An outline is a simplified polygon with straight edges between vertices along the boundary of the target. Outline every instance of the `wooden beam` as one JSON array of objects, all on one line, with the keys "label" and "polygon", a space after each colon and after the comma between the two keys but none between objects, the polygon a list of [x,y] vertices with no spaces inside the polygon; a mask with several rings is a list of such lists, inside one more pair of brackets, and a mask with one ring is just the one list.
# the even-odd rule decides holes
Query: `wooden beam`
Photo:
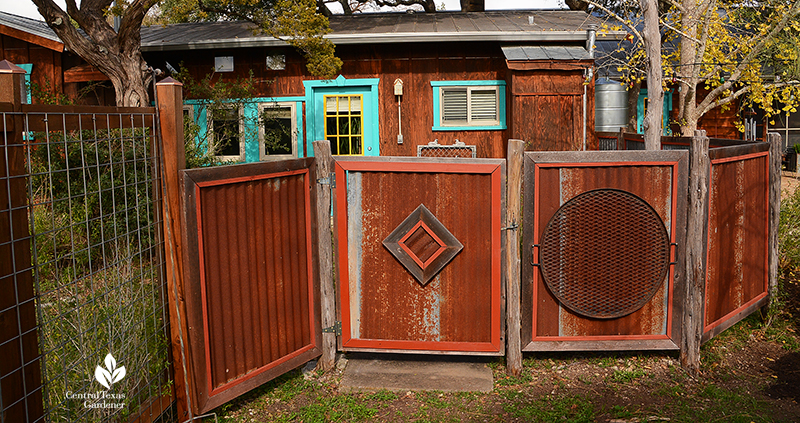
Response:
[{"label": "wooden beam", "polygon": [[[333,172],[333,160],[329,140],[313,141],[317,178],[328,182],[317,186],[317,211],[318,245],[321,317],[323,329],[335,326],[336,319],[335,298],[336,293],[333,278],[333,252],[331,218],[331,195]],[[317,368],[324,371],[332,369],[334,365],[337,345],[335,333],[325,331],[322,335],[322,355],[318,361]]]},{"label": "wooden beam", "polygon": [[524,142],[520,140],[508,140],[507,167],[507,208],[505,225],[507,229],[505,234],[504,245],[506,260],[505,276],[506,296],[506,369],[509,374],[519,376],[522,371],[521,322],[521,304],[520,291],[521,283],[520,274],[521,270],[519,250],[520,240],[522,174],[523,166]]},{"label": "wooden beam", "polygon": [[768,294],[769,300],[768,307],[773,304],[777,296],[778,278],[779,252],[778,227],[780,218],[781,196],[781,173],[782,143],[781,136],[777,133],[769,133],[766,140],[770,143],[769,182],[769,199],[768,250]]},{"label": "wooden beam", "polygon": [[75,66],[64,71],[64,83],[72,83],[94,81],[102,81],[109,80],[109,78],[95,67],[89,64]]},{"label": "wooden beam", "polygon": [[41,46],[60,53],[64,51],[64,44],[59,41],[56,41],[13,28],[0,24],[0,34],[19,39],[23,41]]},{"label": "wooden beam", "polygon": [[700,349],[704,320],[704,314],[707,242],[708,234],[710,160],[708,154],[709,141],[704,131],[697,131],[691,141],[689,153],[689,179],[685,265],[686,276],[683,319],[680,344],[680,360],[683,367],[692,374],[698,374],[700,365]]},{"label": "wooden beam", "polygon": [[184,148],[182,84],[170,77],[156,84],[156,94],[161,134],[163,171],[161,183],[163,184],[163,227],[165,251],[168,305],[170,320],[171,340],[173,363],[173,376],[179,421],[187,421],[193,417],[191,403],[193,399],[191,373],[187,371],[189,367],[188,330],[184,297],[183,264],[183,246],[181,240],[182,222],[181,217],[182,195],[180,187],[180,171],[185,168],[185,152]]}]

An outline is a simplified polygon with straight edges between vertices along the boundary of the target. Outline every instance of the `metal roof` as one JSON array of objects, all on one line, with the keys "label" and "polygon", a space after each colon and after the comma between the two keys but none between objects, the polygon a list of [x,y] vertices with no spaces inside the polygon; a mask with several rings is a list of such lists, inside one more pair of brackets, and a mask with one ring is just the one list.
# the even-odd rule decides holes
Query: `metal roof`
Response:
[{"label": "metal roof", "polygon": [[502,51],[507,60],[512,61],[545,60],[592,60],[592,57],[585,48],[576,46],[503,46]]},{"label": "metal roof", "polygon": [[20,16],[0,11],[0,25],[4,25],[11,28],[38,36],[56,42],[61,43],[61,41],[52,29],[43,21]]},{"label": "metal roof", "polygon": [[[513,11],[413,13],[367,13],[348,16],[338,15],[329,18],[332,32],[325,36],[336,44],[365,44],[386,43],[470,41],[525,42],[556,42],[585,41],[589,24],[600,24],[600,20],[581,11],[559,10],[519,10]],[[192,23],[142,27],[142,51],[282,46],[287,44],[270,36],[254,34],[255,26],[248,22],[232,22]],[[597,37],[622,38],[624,33],[611,32]]]}]

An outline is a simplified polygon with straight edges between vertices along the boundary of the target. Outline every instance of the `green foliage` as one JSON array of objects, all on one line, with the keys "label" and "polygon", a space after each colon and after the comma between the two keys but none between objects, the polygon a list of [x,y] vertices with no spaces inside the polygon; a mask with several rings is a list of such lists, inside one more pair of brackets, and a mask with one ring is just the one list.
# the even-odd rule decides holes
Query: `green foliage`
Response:
[{"label": "green foliage", "polygon": [[228,20],[248,20],[255,24],[254,32],[269,35],[282,40],[294,47],[303,54],[307,61],[307,69],[312,75],[325,77],[331,79],[337,75],[342,65],[341,60],[335,56],[335,48],[332,42],[322,37],[330,31],[328,19],[317,12],[317,4],[315,0],[165,0],[161,6],[164,23],[173,23]]},{"label": "green foliage", "polygon": [[779,259],[780,267],[785,272],[800,270],[800,188],[790,196],[782,200],[778,232],[779,254]]}]

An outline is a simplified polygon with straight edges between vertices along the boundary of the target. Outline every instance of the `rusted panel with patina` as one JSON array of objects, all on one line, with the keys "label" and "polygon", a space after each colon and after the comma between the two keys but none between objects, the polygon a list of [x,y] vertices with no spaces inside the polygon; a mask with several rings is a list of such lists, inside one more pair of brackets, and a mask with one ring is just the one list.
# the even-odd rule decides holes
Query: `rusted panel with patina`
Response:
[{"label": "rusted panel with patina", "polygon": [[319,355],[319,328],[318,293],[315,273],[313,197],[310,192],[314,187],[313,159],[300,159],[284,162],[262,163],[185,171],[185,215],[187,230],[186,298],[193,371],[199,402],[196,406],[198,412],[205,412]]},{"label": "rusted panel with patina", "polygon": [[[502,354],[501,289],[501,221],[504,167],[502,160],[458,160],[440,163],[433,159],[403,160],[396,159],[369,161],[336,160],[337,206],[336,210],[342,323],[343,328],[342,345],[345,350],[426,351],[492,354]],[[438,228],[445,228],[462,247],[429,281],[418,280],[408,266],[436,264],[438,251],[449,251],[447,238]],[[425,220],[410,222],[407,218],[421,215],[418,210],[422,204],[441,225]],[[401,243],[408,255],[417,259],[400,260],[389,251]]]},{"label": "rusted panel with patina", "polygon": [[[528,343],[524,350],[545,350],[555,348],[562,350],[675,348],[673,341],[679,328],[672,308],[676,299],[676,269],[670,264],[665,277],[658,287],[652,297],[639,309],[622,317],[604,318],[579,314],[562,305],[544,281],[538,265],[540,258],[538,245],[548,223],[562,206],[578,196],[597,190],[605,191],[618,190],[638,197],[652,209],[663,224],[671,243],[676,243],[683,238],[682,230],[684,201],[679,194],[681,186],[685,187],[685,178],[680,171],[685,162],[685,152],[598,152],[579,155],[572,153],[526,153],[524,247],[529,259],[523,260],[523,287],[529,283],[533,289],[523,289],[523,321],[531,320],[523,326],[523,341]],[[591,258],[600,255],[586,251],[586,261],[574,260],[575,264],[586,268],[576,273],[590,272],[604,265]],[[630,233],[614,233],[611,246],[642,242],[638,239],[625,239]],[[608,292],[608,302],[621,298],[625,292]],[[675,261],[678,251],[673,246],[670,250],[669,261]],[[614,256],[614,260],[627,260],[627,258]]]},{"label": "rusted panel with patina", "polygon": [[704,326],[704,338],[709,339],[712,331],[722,326],[727,327],[746,316],[741,311],[760,301],[766,301],[767,290],[768,218],[768,153],[761,144],[752,147],[742,155],[716,154],[717,158],[712,157],[712,162],[709,195],[709,226]]}]

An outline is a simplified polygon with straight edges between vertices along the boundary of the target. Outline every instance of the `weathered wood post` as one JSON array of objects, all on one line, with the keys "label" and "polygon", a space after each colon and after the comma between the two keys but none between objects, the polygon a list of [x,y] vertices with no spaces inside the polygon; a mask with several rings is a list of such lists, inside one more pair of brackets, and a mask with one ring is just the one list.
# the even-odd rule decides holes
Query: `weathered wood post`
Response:
[{"label": "weathered wood post", "polygon": [[163,174],[161,179],[163,186],[163,231],[165,238],[166,283],[168,292],[173,368],[174,387],[178,410],[178,421],[185,421],[194,417],[191,408],[190,379],[191,373],[186,371],[189,365],[186,361],[188,344],[183,279],[183,255],[181,239],[182,224],[181,215],[181,184],[179,172],[185,168],[185,148],[184,141],[182,84],[171,78],[166,78],[156,84],[156,98],[162,145]]},{"label": "weathered wood post", "polygon": [[623,128],[620,128],[617,135],[616,148],[616,150],[626,150],[625,137],[625,132]]},{"label": "weathered wood post", "polygon": [[521,203],[522,176],[523,166],[524,142],[520,140],[509,140],[507,158],[507,209],[505,226],[508,228],[505,235],[506,267],[505,271],[506,301],[506,367],[509,374],[519,376],[522,370],[522,359],[520,326],[521,322],[520,283],[520,262],[519,247],[520,243]]},{"label": "weathered wood post", "polygon": [[[327,178],[329,185],[317,185],[317,217],[320,294],[322,327],[327,328],[333,327],[336,321],[335,298],[335,290],[333,278],[332,234],[331,219],[331,196],[333,168],[333,161],[329,140],[313,141],[317,178],[323,179]],[[322,332],[322,355],[318,362],[317,368],[324,371],[330,370],[334,366],[336,347],[336,334],[332,332]]]},{"label": "weathered wood post", "polygon": [[768,243],[769,247],[768,258],[768,290],[769,300],[768,307],[772,305],[777,294],[778,280],[779,243],[778,238],[778,229],[780,217],[781,195],[781,169],[782,141],[779,133],[769,133],[767,139],[770,144],[769,197],[769,208]]},{"label": "weathered wood post", "polygon": [[0,392],[2,396],[0,403],[0,418],[4,421],[35,421],[43,416],[43,399],[41,387],[41,368],[38,356],[39,350],[34,290],[33,285],[31,239],[29,232],[28,207],[28,172],[26,168],[25,147],[23,138],[24,122],[21,107],[25,97],[24,79],[25,71],[12,63],[5,60],[0,62],[0,102],[11,105],[10,114],[2,113],[4,121],[0,123],[0,297],[4,298],[6,305],[0,315]]},{"label": "weathered wood post", "polygon": [[684,310],[680,346],[680,360],[683,367],[694,375],[699,371],[700,361],[700,346],[703,329],[703,319],[706,267],[706,251],[708,230],[710,160],[708,155],[709,141],[704,131],[696,131],[690,143],[689,158],[689,183],[685,264],[686,277]]}]

